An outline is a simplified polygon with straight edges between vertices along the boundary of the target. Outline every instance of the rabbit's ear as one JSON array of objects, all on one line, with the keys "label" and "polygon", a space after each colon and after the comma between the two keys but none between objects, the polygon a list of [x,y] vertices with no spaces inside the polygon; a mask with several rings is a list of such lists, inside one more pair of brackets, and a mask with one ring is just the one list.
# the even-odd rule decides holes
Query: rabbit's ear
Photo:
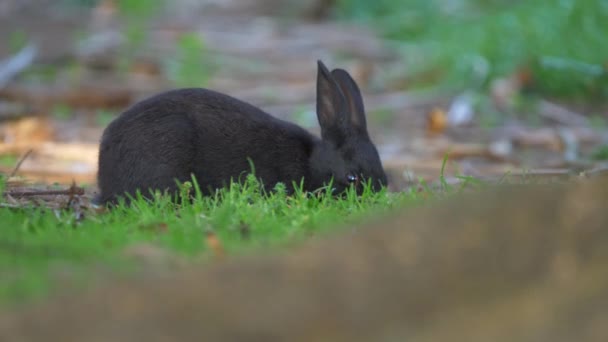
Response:
[{"label": "rabbit's ear", "polygon": [[348,124],[346,114],[346,108],[345,97],[337,83],[323,63],[319,59],[318,63],[317,86],[317,116],[321,129],[321,133],[323,140],[331,140],[338,144],[344,141],[345,137],[348,132]]},{"label": "rabbit's ear", "polygon": [[346,114],[351,127],[360,134],[367,137],[368,136],[364,106],[361,94],[359,88],[354,80],[347,71],[340,69],[335,69],[330,73],[339,86],[345,98],[346,108]]}]

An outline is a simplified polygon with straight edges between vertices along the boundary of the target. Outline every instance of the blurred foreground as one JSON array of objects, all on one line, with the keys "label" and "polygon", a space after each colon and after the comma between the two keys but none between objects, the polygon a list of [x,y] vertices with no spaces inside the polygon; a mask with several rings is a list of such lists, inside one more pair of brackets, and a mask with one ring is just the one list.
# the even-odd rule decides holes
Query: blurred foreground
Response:
[{"label": "blurred foreground", "polygon": [[109,277],[89,291],[65,294],[43,303],[0,314],[0,339],[8,341],[34,340],[57,341],[182,340],[229,341],[233,340],[288,341],[547,341],[605,341],[608,336],[608,249],[608,214],[604,208],[608,198],[608,179],[604,177],[571,183],[567,186],[545,185],[510,187],[459,197],[409,210],[387,219],[362,225],[357,231],[325,240],[314,240],[292,250],[215,262],[202,268],[192,265],[179,272],[142,274],[136,279]]}]

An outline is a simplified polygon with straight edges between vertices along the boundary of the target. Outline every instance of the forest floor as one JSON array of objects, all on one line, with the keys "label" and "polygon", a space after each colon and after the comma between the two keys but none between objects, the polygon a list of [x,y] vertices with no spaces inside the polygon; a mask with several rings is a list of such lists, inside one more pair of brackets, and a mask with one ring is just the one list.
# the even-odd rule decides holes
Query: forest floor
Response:
[{"label": "forest floor", "polygon": [[[116,8],[100,5],[92,11],[75,14],[36,12],[10,16],[0,23],[0,33],[7,42],[22,40],[20,49],[9,51],[10,43],[0,48],[6,62],[0,69],[0,80],[6,78],[0,90],[0,171],[12,176],[9,186],[23,186],[23,181],[83,185],[94,192],[98,143],[103,129],[116,115],[135,102],[161,91],[182,86],[202,86],[218,90],[249,102],[278,117],[293,121],[318,133],[315,111],[316,60],[321,58],[329,67],[341,67],[351,72],[362,89],[372,137],[378,147],[393,190],[399,190],[422,181],[433,182],[439,178],[444,156],[449,158],[443,174],[449,182],[459,182],[458,175],[497,180],[506,177],[538,177],[552,179],[591,170],[604,170],[605,164],[590,158],[608,139],[608,131],[572,106],[542,98],[525,113],[513,114],[510,105],[521,86],[512,79],[497,79],[487,95],[489,106],[476,106],[475,94],[465,90],[458,92],[433,92],[416,90],[407,61],[396,42],[382,39],[366,28],[336,21],[257,16],[241,11],[203,11],[195,15],[170,13],[151,24],[132,27],[117,19]],[[8,65],[22,65],[15,74]]]}]

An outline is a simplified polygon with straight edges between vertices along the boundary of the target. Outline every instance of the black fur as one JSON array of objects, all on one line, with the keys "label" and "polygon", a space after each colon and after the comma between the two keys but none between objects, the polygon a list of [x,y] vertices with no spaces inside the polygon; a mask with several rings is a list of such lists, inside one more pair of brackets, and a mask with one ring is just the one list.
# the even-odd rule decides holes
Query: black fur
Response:
[{"label": "black fur", "polygon": [[133,195],[138,188],[145,197],[151,189],[176,191],[176,181],[189,181],[193,174],[205,195],[224,186],[232,179],[237,180],[252,169],[249,160],[253,162],[256,174],[268,191],[281,181],[292,191],[292,182],[298,183],[304,178],[304,190],[311,191],[320,188],[333,177],[335,190],[340,193],[353,182],[353,175],[359,178],[354,183],[360,187],[359,180],[369,179],[376,190],[387,182],[377,151],[368,136],[362,99],[356,83],[345,70],[335,69],[330,73],[319,60],[317,87],[317,111],[322,133],[322,139],[317,138],[299,126],[276,118],[249,104],[226,95],[206,89],[182,89],[165,92],[138,103],[123,113],[106,128],[101,141],[99,155],[98,185],[100,190],[99,203],[112,203],[126,193]]}]

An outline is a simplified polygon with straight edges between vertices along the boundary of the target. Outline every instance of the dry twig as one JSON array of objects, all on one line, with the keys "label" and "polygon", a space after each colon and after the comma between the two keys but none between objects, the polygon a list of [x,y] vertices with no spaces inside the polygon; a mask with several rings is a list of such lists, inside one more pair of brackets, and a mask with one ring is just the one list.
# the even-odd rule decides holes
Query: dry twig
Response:
[{"label": "dry twig", "polygon": [[17,163],[14,168],[9,177],[14,177],[18,171],[22,164],[29,156],[33,151],[32,149],[29,149],[22,157]]},{"label": "dry twig", "polygon": [[62,195],[73,196],[77,195],[81,196],[85,193],[84,189],[73,184],[70,188],[63,190],[13,190],[7,191],[5,195],[18,198],[22,197],[39,196],[51,196]]}]

